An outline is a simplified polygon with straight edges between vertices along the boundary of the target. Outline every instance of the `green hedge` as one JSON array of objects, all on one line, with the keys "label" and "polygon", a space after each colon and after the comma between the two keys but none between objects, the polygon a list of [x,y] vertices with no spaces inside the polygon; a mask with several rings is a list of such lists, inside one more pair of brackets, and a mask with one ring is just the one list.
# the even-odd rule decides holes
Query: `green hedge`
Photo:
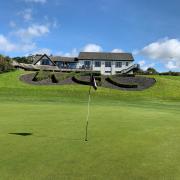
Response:
[{"label": "green hedge", "polygon": [[73,76],[72,79],[73,81],[79,84],[86,85],[91,85],[90,81],[84,81],[77,78],[77,76]]},{"label": "green hedge", "polygon": [[53,84],[54,83],[58,83],[58,80],[55,74],[53,73],[51,73],[47,71],[40,71],[36,72],[32,80],[33,81],[38,82],[36,81],[41,81],[47,79],[49,79],[50,78]]},{"label": "green hedge", "polygon": [[5,57],[1,55],[0,56],[0,73],[9,72],[15,70],[11,63],[11,59],[9,57]]},{"label": "green hedge", "polygon": [[51,74],[51,77],[52,83],[58,83],[58,80],[55,74]]},{"label": "green hedge", "polygon": [[50,72],[46,71],[39,70],[41,71],[36,72],[35,77],[34,75],[33,81],[41,81],[49,78],[50,76]]}]

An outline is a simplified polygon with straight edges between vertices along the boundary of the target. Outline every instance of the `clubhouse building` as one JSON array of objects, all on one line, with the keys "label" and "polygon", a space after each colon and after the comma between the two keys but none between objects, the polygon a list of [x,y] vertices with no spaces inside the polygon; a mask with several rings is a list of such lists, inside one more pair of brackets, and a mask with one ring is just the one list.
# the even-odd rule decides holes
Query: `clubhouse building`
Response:
[{"label": "clubhouse building", "polygon": [[33,66],[39,67],[41,69],[44,67],[51,70],[62,71],[92,71],[99,72],[104,75],[126,74],[133,74],[133,71],[138,68],[138,65],[133,63],[134,59],[131,53],[115,53],[95,52],[80,52],[79,56],[77,57],[71,57],[53,56],[49,56],[45,54],[43,55],[39,55],[31,56],[31,57],[33,61]]}]

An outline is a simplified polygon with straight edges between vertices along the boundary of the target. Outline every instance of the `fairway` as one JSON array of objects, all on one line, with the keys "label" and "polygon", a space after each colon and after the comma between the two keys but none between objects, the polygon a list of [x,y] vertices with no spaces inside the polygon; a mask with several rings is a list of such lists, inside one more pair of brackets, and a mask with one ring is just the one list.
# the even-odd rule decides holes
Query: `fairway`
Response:
[{"label": "fairway", "polygon": [[[20,71],[0,75],[0,151],[0,179],[30,180],[68,179],[77,179],[114,180],[118,179],[127,180],[165,180],[180,179],[180,110],[180,77],[172,78],[174,77],[155,76],[157,81],[156,85],[146,91],[130,92],[100,88],[97,92],[93,92],[90,110],[89,129],[89,142],[84,142],[87,107],[87,103],[88,87],[76,85],[71,86],[34,86],[25,84],[19,81],[19,76],[25,72]],[[30,133],[26,137],[18,133]]]}]

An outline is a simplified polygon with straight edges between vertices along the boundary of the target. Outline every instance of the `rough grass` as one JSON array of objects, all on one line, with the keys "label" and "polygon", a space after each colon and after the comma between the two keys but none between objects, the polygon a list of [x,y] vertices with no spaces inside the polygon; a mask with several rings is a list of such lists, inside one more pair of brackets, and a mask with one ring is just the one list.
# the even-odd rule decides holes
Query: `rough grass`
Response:
[{"label": "rough grass", "polygon": [[[69,179],[75,180],[84,179],[103,180],[108,179],[117,180],[121,179],[126,180],[169,180],[180,179],[180,164],[179,160],[180,156],[180,111],[180,77],[175,78],[160,76],[156,76],[157,84],[150,89],[140,92],[130,92],[100,88],[97,92],[93,92],[90,111],[89,138],[88,142],[84,142],[87,95],[88,87],[84,86],[37,86],[27,85],[17,80],[22,71],[19,71],[0,75],[0,156],[0,179],[7,180],[14,180]],[[11,133],[33,133],[29,136],[21,136]]]}]

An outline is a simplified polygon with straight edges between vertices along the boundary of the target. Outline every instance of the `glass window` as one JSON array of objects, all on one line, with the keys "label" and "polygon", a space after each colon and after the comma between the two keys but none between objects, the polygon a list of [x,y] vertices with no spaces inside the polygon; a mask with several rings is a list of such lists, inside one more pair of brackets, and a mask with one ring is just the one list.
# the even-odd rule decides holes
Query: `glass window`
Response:
[{"label": "glass window", "polygon": [[101,67],[101,62],[99,61],[95,61],[95,67]]},{"label": "glass window", "polygon": [[105,67],[111,67],[111,62],[110,61],[106,61],[105,63]]},{"label": "glass window", "polygon": [[122,66],[122,62],[116,62],[115,67],[117,68],[121,68]]},{"label": "glass window", "polygon": [[126,66],[130,65],[129,64],[129,62],[126,62]]},{"label": "glass window", "polygon": [[41,65],[52,65],[52,64],[49,59],[44,59],[41,61]]},{"label": "glass window", "polygon": [[76,63],[69,63],[69,68],[71,69],[75,69],[76,67]]},{"label": "glass window", "polygon": [[89,62],[91,61],[84,61],[84,66],[87,68],[89,68],[91,63]]},{"label": "glass window", "polygon": [[57,60],[56,65],[61,68],[63,66],[63,62],[58,61]]}]

